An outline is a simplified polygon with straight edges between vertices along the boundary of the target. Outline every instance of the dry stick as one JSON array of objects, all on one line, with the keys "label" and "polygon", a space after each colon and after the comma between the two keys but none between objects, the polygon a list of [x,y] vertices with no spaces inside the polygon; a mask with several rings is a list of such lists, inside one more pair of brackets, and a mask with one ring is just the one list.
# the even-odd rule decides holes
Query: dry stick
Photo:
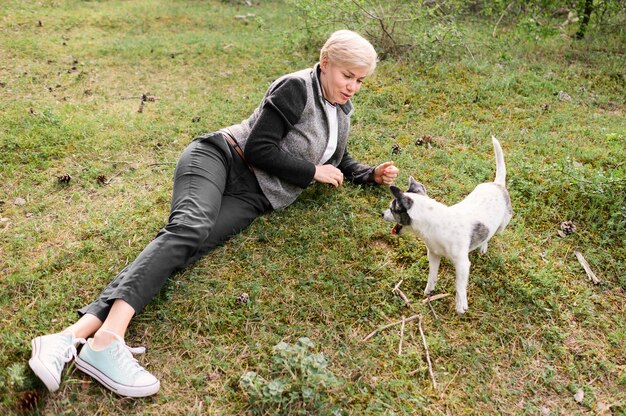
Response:
[{"label": "dry stick", "polygon": [[462,368],[459,368],[455,374],[452,378],[446,385],[442,390],[440,393],[440,397],[443,398],[444,396],[444,394],[447,389],[452,383],[456,378],[460,372]]},{"label": "dry stick", "polygon": [[420,315],[419,317],[418,324],[420,333],[423,343],[427,360],[429,372],[433,385],[436,391],[437,389],[437,385],[434,374],[432,369],[432,365],[430,357],[429,352],[424,333],[422,327],[422,319]]},{"label": "dry stick", "polygon": [[432,306],[430,299],[430,295],[428,295],[428,305],[436,320],[439,320],[438,316],[435,311],[433,307]]},{"label": "dry stick", "polygon": [[434,316],[436,320],[439,320],[438,316],[432,306],[431,301],[437,300],[446,297],[450,295],[446,293],[447,294],[440,294],[433,296],[428,295],[427,299],[422,300],[422,303],[428,303],[430,309]]},{"label": "dry stick", "polygon": [[[380,332],[384,330],[399,324],[402,324],[403,320],[395,322],[383,326],[373,331],[363,339],[363,342],[367,341],[376,335]],[[420,315],[418,314],[405,319],[404,322],[409,322],[420,318]]]},{"label": "dry stick", "polygon": [[578,251],[574,251],[574,253],[590,279],[592,280],[594,284],[598,284],[601,282],[600,281],[591,269],[588,263],[584,257],[583,257],[582,253]]},{"label": "dry stick", "polygon": [[430,296],[427,298],[422,300],[423,305],[424,304],[428,302],[433,301],[444,298],[450,295],[449,293],[443,293],[445,294],[440,294],[432,296]]},{"label": "dry stick", "polygon": [[400,280],[395,286],[392,290],[392,293],[397,294],[410,308],[410,301],[408,298],[400,288],[399,290],[400,285],[402,284],[403,280]]},{"label": "dry stick", "polygon": [[398,289],[397,288],[396,292],[400,297],[407,305],[408,306],[410,306],[410,301],[407,296],[406,296],[402,290]]},{"label": "dry stick", "polygon": [[400,333],[400,338],[398,350],[398,354],[399,356],[402,355],[402,349],[404,334],[405,325],[406,321],[404,315],[402,318],[402,323]]},{"label": "dry stick", "polygon": [[382,18],[378,16],[371,13],[364,8],[357,2],[354,0],[352,0],[352,4],[353,2],[361,11],[372,19],[376,20],[378,21],[382,31],[383,31],[386,36],[390,39],[393,44],[395,50],[397,44],[395,40],[388,31]]},{"label": "dry stick", "polygon": [[494,27],[492,34],[492,37],[495,37],[497,28],[503,17],[505,15],[509,8],[513,3],[512,1],[503,11],[495,26]]},{"label": "dry stick", "polygon": [[[128,171],[138,169],[139,166],[131,164],[130,163],[131,162],[119,162],[122,163],[129,163],[129,165],[127,168],[121,170],[111,177],[104,182],[104,185],[109,185],[112,181],[115,178],[123,174]],[[146,167],[150,167],[164,165],[174,165],[177,163],[175,162],[154,162],[156,163],[151,163],[146,165]]]}]

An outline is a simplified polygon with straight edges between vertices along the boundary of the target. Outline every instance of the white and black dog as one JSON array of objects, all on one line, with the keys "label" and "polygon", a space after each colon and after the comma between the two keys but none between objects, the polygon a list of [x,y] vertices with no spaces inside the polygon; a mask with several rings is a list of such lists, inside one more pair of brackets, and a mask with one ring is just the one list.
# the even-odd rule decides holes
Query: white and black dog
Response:
[{"label": "white and black dog", "polygon": [[496,160],[496,177],[494,182],[483,183],[479,185],[461,202],[449,207],[428,197],[424,186],[411,177],[409,181],[409,190],[405,193],[395,186],[389,186],[394,196],[389,208],[383,214],[384,220],[397,223],[392,232],[398,234],[409,231],[416,234],[426,243],[429,262],[429,274],[425,294],[430,294],[435,288],[441,257],[446,257],[454,264],[456,272],[456,311],[461,314],[468,310],[467,289],[470,266],[469,252],[479,247],[482,254],[486,253],[488,242],[494,234],[502,232],[508,224],[512,216],[512,207],[509,195],[505,187],[506,169],[502,149],[497,139],[492,136]]}]

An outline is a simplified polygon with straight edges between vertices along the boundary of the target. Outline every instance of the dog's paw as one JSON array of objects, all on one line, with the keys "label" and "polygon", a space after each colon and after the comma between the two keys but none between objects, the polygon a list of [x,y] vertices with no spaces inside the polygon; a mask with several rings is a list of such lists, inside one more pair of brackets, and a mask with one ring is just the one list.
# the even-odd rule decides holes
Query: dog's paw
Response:
[{"label": "dog's paw", "polygon": [[486,254],[488,246],[489,245],[485,242],[484,244],[480,246],[480,254],[482,255]]},{"label": "dog's paw", "polygon": [[424,291],[424,295],[429,296],[434,290],[434,285],[427,285],[426,289]]},{"label": "dog's paw", "polygon": [[461,299],[457,298],[456,301],[456,310],[459,314],[463,314],[468,310],[468,306],[467,299]]}]

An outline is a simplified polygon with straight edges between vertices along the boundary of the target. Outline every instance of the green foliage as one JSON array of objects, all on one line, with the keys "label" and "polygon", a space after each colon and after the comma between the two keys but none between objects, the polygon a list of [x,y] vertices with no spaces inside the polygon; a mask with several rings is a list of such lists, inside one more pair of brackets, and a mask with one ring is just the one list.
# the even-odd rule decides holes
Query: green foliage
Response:
[{"label": "green foliage", "polygon": [[268,412],[284,415],[307,414],[330,414],[333,406],[330,399],[330,391],[338,386],[341,381],[329,370],[327,359],[323,353],[314,354],[310,351],[314,348],[314,344],[308,337],[300,337],[295,344],[280,342],[272,348],[272,361],[269,371],[265,378],[253,371],[247,372],[240,377],[239,384],[250,400],[250,409],[255,414],[264,414]]},{"label": "green foliage", "polygon": [[[339,189],[312,184],[289,209],[263,216],[238,236],[174,277],[129,327],[128,344],[150,347],[139,360],[163,382],[155,398],[122,400],[70,365],[64,370],[62,387],[51,395],[28,368],[32,337],[65,328],[76,320],[75,310],[93,299],[121,268],[138,254],[167,220],[174,164],[193,136],[235,123],[250,115],[275,77],[313,65],[324,37],[334,29],[363,26],[380,49],[395,45],[382,37],[380,21],[358,10],[354,2],[304,2],[326,18],[303,26],[305,15],[290,1],[103,1],[57,0],[40,2],[4,1],[0,15],[0,73],[0,414],[129,414],[273,414],[273,402],[285,413],[327,414],[340,410],[345,415],[483,414],[600,413],[600,402],[622,415],[626,403],[625,334],[626,247],[624,237],[625,39],[616,2],[597,2],[585,39],[575,41],[576,21],[560,28],[567,15],[550,16],[557,2],[485,1],[357,2],[392,27],[398,55],[381,49],[386,56],[355,98],[349,151],[357,159],[370,165],[392,159],[400,169],[399,186],[405,187],[410,174],[425,184],[431,196],[446,204],[456,203],[480,182],[494,178],[492,133],[503,143],[514,216],[509,227],[491,241],[486,256],[472,253],[468,295],[471,309],[461,317],[454,310],[454,269],[443,260],[436,294],[451,294],[431,303],[438,319],[422,301],[428,272],[426,248],[418,238],[391,236],[380,215],[392,198],[388,189],[347,184]],[[361,340],[374,329],[419,312],[440,390],[433,389],[416,320],[406,324],[402,355],[398,355],[399,326],[386,329],[365,343]],[[573,252],[581,251],[602,283],[591,284]],[[563,238],[557,234],[563,221],[573,221],[577,231]],[[391,290],[400,280],[411,309]],[[302,334],[316,341],[317,347],[292,344]],[[604,16],[605,28],[597,20],[607,3],[616,7]],[[582,405],[571,397],[581,387],[586,394]],[[425,135],[436,139],[431,146],[415,143]],[[138,112],[142,93],[154,97]],[[572,11],[578,1],[562,3]]]},{"label": "green foliage", "polygon": [[[315,48],[334,30],[348,28],[363,34],[371,41],[383,59],[390,57],[414,59],[426,64],[445,56],[449,57],[471,51],[466,42],[466,36],[460,29],[458,21],[465,18],[497,19],[493,35],[504,16],[507,23],[523,36],[538,40],[564,33],[579,37],[584,36],[587,23],[582,23],[585,10],[585,0],[577,0],[564,3],[556,0],[481,1],[453,0],[449,1],[427,0],[417,2],[412,0],[354,0],[350,1],[334,0],[325,1],[307,0],[289,0],[295,7],[306,31],[308,48]],[[621,32],[626,16],[626,10],[619,0],[595,1],[592,10],[598,30]],[[576,35],[571,27],[578,28]]]},{"label": "green foliage", "polygon": [[462,48],[462,36],[452,16],[442,13],[438,7],[416,7],[415,1],[401,0],[395,1],[373,0],[363,0],[347,1],[335,0],[322,2],[311,0],[290,0],[294,5],[306,30],[308,47],[317,47],[332,31],[344,28],[354,30],[365,35],[375,47],[381,58],[405,56],[414,56],[419,58],[421,62],[428,62],[441,57],[444,51],[451,56]]},{"label": "green foliage", "polygon": [[23,363],[12,363],[6,370],[7,385],[12,388],[19,391],[25,387],[27,381],[26,370],[26,365]]}]

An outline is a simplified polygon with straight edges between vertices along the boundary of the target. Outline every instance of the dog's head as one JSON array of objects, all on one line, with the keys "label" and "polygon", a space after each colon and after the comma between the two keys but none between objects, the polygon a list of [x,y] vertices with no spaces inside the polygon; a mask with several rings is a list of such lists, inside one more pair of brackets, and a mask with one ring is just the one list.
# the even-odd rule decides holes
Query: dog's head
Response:
[{"label": "dog's head", "polygon": [[394,197],[390,204],[389,208],[382,214],[384,220],[397,223],[392,230],[392,234],[402,234],[403,226],[411,226],[411,219],[409,212],[413,205],[415,196],[418,195],[422,195],[426,196],[426,190],[423,184],[419,183],[413,177],[409,177],[409,189],[405,192],[403,192],[397,187],[391,184],[390,189]]}]

